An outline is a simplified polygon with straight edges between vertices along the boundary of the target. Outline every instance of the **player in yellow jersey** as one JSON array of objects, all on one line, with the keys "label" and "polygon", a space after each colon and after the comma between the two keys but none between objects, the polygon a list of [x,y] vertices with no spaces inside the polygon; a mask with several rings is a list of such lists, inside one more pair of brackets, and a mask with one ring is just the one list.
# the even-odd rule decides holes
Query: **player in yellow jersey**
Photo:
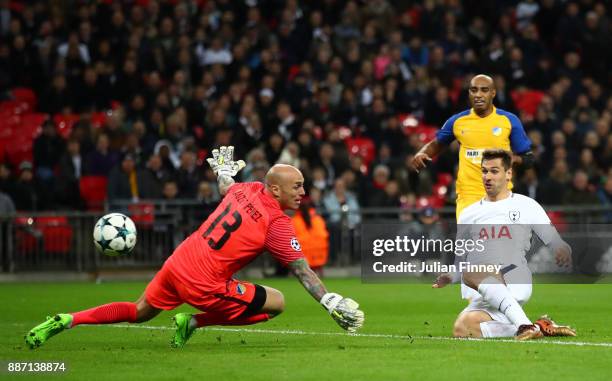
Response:
[{"label": "player in yellow jersey", "polygon": [[[496,108],[493,103],[496,92],[492,78],[480,73],[471,79],[469,89],[469,98],[472,108],[454,115],[446,121],[433,140],[424,145],[412,160],[412,166],[417,172],[423,168],[448,145],[456,139],[460,143],[459,164],[456,186],[457,200],[456,213],[457,219],[464,208],[484,197],[485,193],[481,178],[481,168],[482,152],[486,149],[503,149],[514,153],[513,163],[529,166],[533,163],[533,155],[531,151],[531,142],[527,136],[521,122],[516,115],[504,110]],[[508,189],[512,188],[511,182]]]}]

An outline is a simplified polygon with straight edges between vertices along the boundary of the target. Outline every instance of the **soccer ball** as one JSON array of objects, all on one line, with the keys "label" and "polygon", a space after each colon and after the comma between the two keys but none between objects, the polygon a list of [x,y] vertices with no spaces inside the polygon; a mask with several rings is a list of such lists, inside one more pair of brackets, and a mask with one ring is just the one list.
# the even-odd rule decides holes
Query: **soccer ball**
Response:
[{"label": "soccer ball", "polygon": [[95,225],[93,232],[94,244],[98,251],[108,256],[117,256],[129,254],[136,245],[137,237],[137,232],[134,222],[128,217],[120,213],[110,213],[100,218]]}]

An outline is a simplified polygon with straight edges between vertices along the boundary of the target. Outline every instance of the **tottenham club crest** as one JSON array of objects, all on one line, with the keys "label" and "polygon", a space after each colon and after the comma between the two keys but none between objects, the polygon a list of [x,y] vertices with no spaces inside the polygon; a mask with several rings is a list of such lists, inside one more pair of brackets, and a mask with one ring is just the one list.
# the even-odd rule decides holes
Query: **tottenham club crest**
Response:
[{"label": "tottenham club crest", "polygon": [[290,242],[291,247],[296,251],[301,251],[301,247],[299,241],[298,242],[297,238],[293,237]]},{"label": "tottenham club crest", "polygon": [[510,220],[514,223],[518,222],[520,218],[520,212],[517,210],[512,210],[510,211],[509,212],[509,216]]}]

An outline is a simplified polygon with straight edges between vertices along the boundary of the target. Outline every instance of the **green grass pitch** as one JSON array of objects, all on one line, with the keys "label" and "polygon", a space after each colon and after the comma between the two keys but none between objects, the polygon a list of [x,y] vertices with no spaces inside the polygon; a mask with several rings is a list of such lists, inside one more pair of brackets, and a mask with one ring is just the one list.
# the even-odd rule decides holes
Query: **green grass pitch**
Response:
[{"label": "green grass pitch", "polygon": [[[612,376],[612,284],[584,285],[535,285],[533,297],[525,309],[532,319],[546,312],[560,322],[569,323],[578,329],[578,338],[545,339],[535,342],[519,343],[509,340],[453,340],[449,338],[453,321],[464,305],[456,285],[435,291],[427,284],[363,284],[357,279],[325,280],[329,289],[359,301],[366,314],[366,324],[358,336],[344,335],[324,310],[306,293],[294,278],[259,281],[283,291],[286,301],[286,311],[267,323],[245,327],[215,327],[197,332],[184,349],[174,350],[169,347],[171,311],[141,325],[83,326],[61,333],[35,351],[27,349],[22,338],[25,332],[43,320],[47,314],[73,311],[108,302],[135,300],[143,290],[145,283],[120,283],[0,284],[0,361],[66,361],[68,372],[55,375],[13,375],[1,369],[0,379],[29,378],[67,380],[150,380],[161,379],[184,380],[401,380],[610,380]],[[194,311],[188,306],[182,306],[180,311]]]}]

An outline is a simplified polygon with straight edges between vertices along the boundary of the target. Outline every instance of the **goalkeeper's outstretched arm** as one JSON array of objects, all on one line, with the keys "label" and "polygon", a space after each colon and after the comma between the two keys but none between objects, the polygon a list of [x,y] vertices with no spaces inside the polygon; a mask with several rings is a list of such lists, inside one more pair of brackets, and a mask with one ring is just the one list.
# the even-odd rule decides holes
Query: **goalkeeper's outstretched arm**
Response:
[{"label": "goalkeeper's outstretched arm", "polygon": [[316,274],[309,266],[305,259],[299,259],[288,264],[290,270],[293,275],[295,275],[304,287],[310,294],[314,298],[318,301],[322,300],[321,299],[327,292],[326,288]]},{"label": "goalkeeper's outstretched arm", "polygon": [[230,186],[234,184],[235,180],[231,177],[227,175],[219,175],[217,179],[218,186],[220,195],[225,196]]},{"label": "goalkeeper's outstretched arm", "polygon": [[218,149],[212,150],[213,157],[206,159],[217,177],[218,185],[220,194],[223,196],[227,193],[229,187],[235,183],[234,176],[247,164],[242,160],[234,161],[233,156],[234,150],[234,146],[222,146]]},{"label": "goalkeeper's outstretched arm", "polygon": [[352,333],[356,332],[363,325],[365,317],[363,311],[359,310],[359,304],[350,298],[345,298],[338,294],[334,293],[328,292],[319,278],[310,268],[305,259],[298,259],[288,264],[290,270],[299,280],[308,292],[325,308],[340,327]]}]

